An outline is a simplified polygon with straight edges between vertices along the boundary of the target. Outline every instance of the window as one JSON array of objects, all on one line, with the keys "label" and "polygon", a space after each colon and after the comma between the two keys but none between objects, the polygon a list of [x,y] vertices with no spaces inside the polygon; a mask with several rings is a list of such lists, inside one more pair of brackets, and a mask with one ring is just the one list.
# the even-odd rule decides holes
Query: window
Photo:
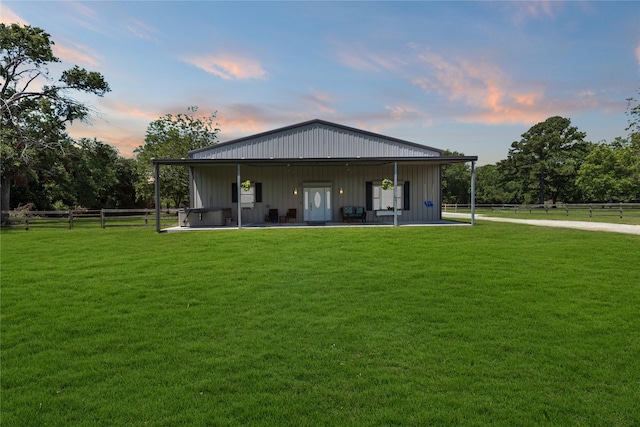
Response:
[{"label": "window", "polygon": [[[254,183],[252,182],[249,190],[244,190],[244,188],[241,188],[241,200],[242,206],[247,207],[253,207],[254,203],[262,203],[262,184],[258,182]],[[237,192],[238,188],[237,183],[233,182],[231,187],[232,197],[232,203],[236,203],[238,202],[237,198],[238,194]]]},{"label": "window", "polygon": [[[392,210],[394,205],[393,198],[394,193],[394,189],[383,190],[381,184],[373,184],[373,210]],[[401,210],[403,206],[402,199],[404,194],[402,185],[397,185],[397,208]]]},{"label": "window", "polygon": [[[379,210],[388,210],[389,207],[393,208],[393,190],[382,190],[382,186],[381,183],[374,183],[367,180],[365,189],[366,203],[366,211]],[[404,183],[397,186],[397,209],[410,210],[410,181],[404,181]]]}]

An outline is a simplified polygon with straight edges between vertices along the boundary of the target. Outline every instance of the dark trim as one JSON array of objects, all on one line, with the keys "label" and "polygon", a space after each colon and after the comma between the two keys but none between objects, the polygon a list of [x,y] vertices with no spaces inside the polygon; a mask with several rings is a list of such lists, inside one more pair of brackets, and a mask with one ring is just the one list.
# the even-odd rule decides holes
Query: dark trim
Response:
[{"label": "dark trim", "polygon": [[373,209],[373,182],[369,181],[368,180],[365,184],[366,205],[365,210],[368,211],[372,211]]},{"label": "dark trim", "polygon": [[403,188],[403,210],[407,210],[406,211],[410,210],[410,182],[408,181],[404,181]]},{"label": "dark trim", "polygon": [[453,163],[464,163],[478,160],[478,156],[425,156],[423,157],[409,157],[367,158],[293,158],[271,159],[172,159],[168,158],[162,159],[153,159],[154,164],[191,166],[208,165],[228,165],[247,164],[271,166],[284,166],[292,164],[305,165],[315,165],[338,164],[347,163],[355,165],[361,164],[368,165],[385,165],[396,161],[403,164],[433,164],[437,165]]},{"label": "dark trim", "polygon": [[231,191],[232,199],[232,203],[238,203],[238,184],[235,182],[234,181],[231,185]]},{"label": "dark trim", "polygon": [[256,182],[255,185],[255,202],[257,203],[261,203],[262,201],[262,183],[258,182]]}]

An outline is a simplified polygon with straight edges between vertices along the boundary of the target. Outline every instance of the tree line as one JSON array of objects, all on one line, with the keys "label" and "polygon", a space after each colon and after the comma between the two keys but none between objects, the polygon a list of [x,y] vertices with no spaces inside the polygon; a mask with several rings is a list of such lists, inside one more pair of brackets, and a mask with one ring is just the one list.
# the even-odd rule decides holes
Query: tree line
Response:
[{"label": "tree line", "polygon": [[[215,115],[196,119],[197,107],[190,107],[186,114],[166,115],[149,124],[144,145],[137,147],[135,160],[122,157],[115,148],[96,139],[83,138],[76,141],[68,135],[66,126],[74,121],[89,122],[93,111],[90,105],[76,101],[72,96],[77,93],[87,93],[102,97],[112,89],[100,73],[75,66],[63,72],[57,79],[51,76],[48,65],[61,61],[53,53],[51,36],[41,28],[16,24],[0,24],[0,205],[3,211],[27,205],[42,210],[55,210],[73,208],[137,208],[153,206],[152,157],[185,157],[189,150],[215,144],[219,130],[214,123]],[[164,184],[163,204],[179,206],[185,203],[188,192],[187,185],[188,171],[163,167],[162,176]],[[2,224],[9,219],[3,214]]]},{"label": "tree line", "polygon": [[[617,137],[613,141],[594,143],[585,141],[586,134],[572,125],[569,118],[554,116],[534,125],[522,135],[520,140],[512,143],[506,158],[494,164],[481,166],[476,169],[476,184],[475,201],[479,204],[526,204],[600,202],[640,202],[640,106],[636,98],[629,98],[627,112],[629,125],[625,130],[629,132],[627,137]],[[470,204],[470,165],[458,164],[443,167],[443,203]],[[447,152],[446,154],[461,155],[456,152]]]},{"label": "tree line", "polygon": [[[197,117],[197,107],[190,107],[186,113],[168,114],[150,123],[146,132],[144,144],[137,148],[133,159],[122,157],[115,148],[96,139],[73,139],[67,134],[66,125],[75,121],[89,122],[93,108],[76,100],[71,96],[78,91],[104,97],[111,89],[102,74],[75,66],[61,74],[57,80],[51,77],[47,65],[60,61],[53,53],[51,36],[38,27],[0,24],[0,190],[2,211],[29,204],[40,210],[78,208],[141,208],[153,206],[153,158],[183,158],[191,150],[216,144],[219,130],[215,121],[215,113],[206,117]],[[476,171],[476,203],[523,203],[604,201],[613,202],[640,201],[640,108],[636,99],[630,97],[627,112],[629,118],[628,135],[609,142],[592,143],[585,140],[586,134],[570,124],[570,119],[556,116],[534,125],[516,141],[512,143],[505,159],[493,164],[478,167]],[[466,163],[442,167],[443,203],[470,203],[470,166]],[[162,167],[162,206],[179,207],[188,202],[188,169],[180,167]],[[445,152],[444,155],[463,155],[457,152]]]}]

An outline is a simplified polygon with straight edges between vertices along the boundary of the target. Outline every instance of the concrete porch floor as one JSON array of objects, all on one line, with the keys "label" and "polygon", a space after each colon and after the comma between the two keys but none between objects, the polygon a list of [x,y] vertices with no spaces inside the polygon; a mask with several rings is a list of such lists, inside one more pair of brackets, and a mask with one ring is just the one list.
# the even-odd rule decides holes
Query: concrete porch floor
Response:
[{"label": "concrete porch floor", "polygon": [[[299,228],[334,228],[357,227],[363,228],[366,227],[393,227],[393,222],[379,222],[330,222],[314,224],[305,222],[289,223],[254,223],[242,224],[242,229],[276,229]],[[197,227],[185,227],[175,226],[162,229],[162,232],[212,231],[233,230],[238,230],[237,225],[229,226],[223,226]],[[397,226],[402,227],[422,227],[445,226],[471,226],[470,223],[443,220],[436,222],[424,223],[402,223]]]}]

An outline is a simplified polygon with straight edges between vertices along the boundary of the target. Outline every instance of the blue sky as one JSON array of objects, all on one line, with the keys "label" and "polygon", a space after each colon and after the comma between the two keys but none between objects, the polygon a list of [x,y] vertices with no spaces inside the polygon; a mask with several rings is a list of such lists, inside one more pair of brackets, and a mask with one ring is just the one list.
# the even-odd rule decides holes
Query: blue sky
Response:
[{"label": "blue sky", "polygon": [[136,147],[143,144],[148,123],[166,114],[185,113],[188,106],[198,106],[201,116],[216,112],[222,141],[318,118],[432,146],[478,156],[480,165],[506,158],[509,146],[533,125],[555,115],[567,117],[594,142],[627,135],[626,98],[637,96],[640,88],[640,2],[416,2],[294,2],[48,1],[1,1],[0,16],[3,23],[17,22],[44,28],[55,43],[54,53],[63,61],[49,68],[55,76],[75,64],[103,74],[113,90],[103,98],[77,96],[99,110],[91,125],[75,124],[68,130],[73,137],[94,137],[117,148],[122,156],[131,157]]}]

